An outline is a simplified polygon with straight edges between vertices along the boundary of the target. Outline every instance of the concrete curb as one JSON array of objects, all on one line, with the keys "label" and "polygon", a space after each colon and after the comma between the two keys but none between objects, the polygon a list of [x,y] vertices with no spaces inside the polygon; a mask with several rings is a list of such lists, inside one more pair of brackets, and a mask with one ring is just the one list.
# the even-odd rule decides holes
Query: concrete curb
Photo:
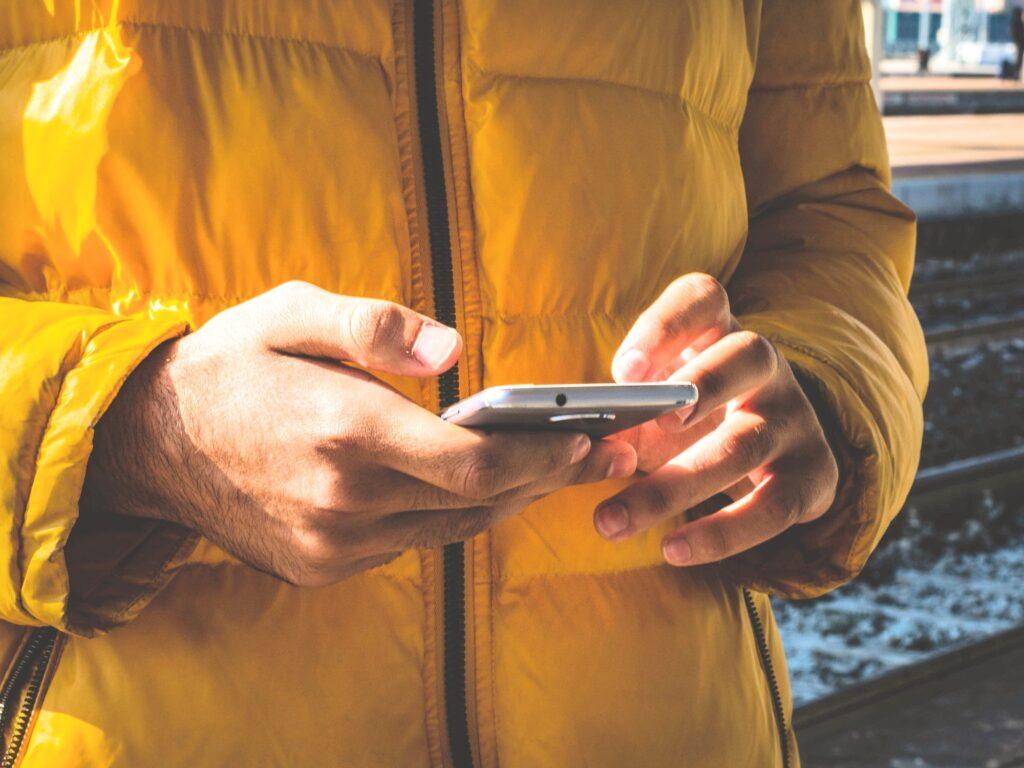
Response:
[{"label": "concrete curb", "polygon": [[1024,112],[1024,89],[988,90],[923,90],[882,91],[882,110],[884,115],[931,115],[964,114],[1017,113]]},{"label": "concrete curb", "polygon": [[914,210],[922,221],[1008,214],[1018,212],[1024,214],[1024,160],[1016,161],[940,166],[911,166],[893,168],[893,194]]}]

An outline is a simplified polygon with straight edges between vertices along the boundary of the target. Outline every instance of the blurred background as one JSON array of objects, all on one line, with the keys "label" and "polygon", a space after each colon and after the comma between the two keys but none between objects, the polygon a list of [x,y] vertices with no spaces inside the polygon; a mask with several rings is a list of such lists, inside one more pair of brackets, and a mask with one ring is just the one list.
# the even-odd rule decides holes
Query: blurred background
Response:
[{"label": "blurred background", "polygon": [[910,295],[926,331],[931,367],[922,464],[910,499],[859,580],[813,602],[775,602],[790,665],[797,709],[794,717],[805,767],[1007,768],[1024,765],[1024,86],[1021,69],[1024,34],[1020,3],[1001,0],[864,0],[863,12],[878,97],[889,142],[895,194],[917,211],[920,221],[917,265]]}]

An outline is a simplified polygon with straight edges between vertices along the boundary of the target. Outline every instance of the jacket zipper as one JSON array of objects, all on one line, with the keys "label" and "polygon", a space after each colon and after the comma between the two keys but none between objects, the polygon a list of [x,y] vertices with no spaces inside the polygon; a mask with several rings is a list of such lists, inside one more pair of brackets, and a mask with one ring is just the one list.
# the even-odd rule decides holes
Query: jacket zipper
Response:
[{"label": "jacket zipper", "polygon": [[764,625],[756,606],[753,595],[749,589],[744,588],[742,593],[755,638],[758,651],[770,691],[779,738],[783,764],[783,768],[791,768],[791,760],[788,728],[786,723],[784,707],[778,680],[770,654]]},{"label": "jacket zipper", "polygon": [[[413,41],[416,96],[431,261],[435,319],[451,327],[456,327],[456,302],[440,122],[435,41],[435,15],[434,0],[413,0]],[[466,657],[465,546],[461,541],[443,547],[443,664],[445,708],[450,756],[455,768],[471,768],[473,763],[468,723],[468,708],[466,694]],[[443,409],[459,400],[459,373],[457,364],[439,377],[439,406]]]},{"label": "jacket zipper", "polygon": [[[434,0],[414,0],[413,17],[414,62],[417,108],[431,260],[435,319],[451,327],[456,327],[454,278],[436,77],[435,24]],[[466,694],[466,654],[465,545],[461,541],[443,547],[443,659],[445,707],[450,755],[454,768],[472,768],[473,762],[468,723],[468,708]],[[770,690],[780,742],[784,768],[791,768],[789,741],[782,698],[767,642],[764,627],[750,591],[744,588],[743,595]],[[443,409],[459,400],[459,373],[457,364],[439,377],[439,406]]]},{"label": "jacket zipper", "polygon": [[[14,716],[10,739],[5,746],[0,763],[0,768],[12,768],[17,760],[42,691],[45,678],[56,649],[60,635],[58,631],[50,626],[33,629],[0,690],[0,735],[4,732]],[[24,690],[22,701],[15,714],[17,694]]]}]

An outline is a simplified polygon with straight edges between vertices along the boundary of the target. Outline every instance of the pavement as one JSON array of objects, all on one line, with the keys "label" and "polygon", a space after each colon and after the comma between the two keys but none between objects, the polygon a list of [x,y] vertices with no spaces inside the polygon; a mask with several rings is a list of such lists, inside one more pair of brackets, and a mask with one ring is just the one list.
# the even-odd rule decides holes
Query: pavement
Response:
[{"label": "pavement", "polygon": [[990,115],[892,116],[884,117],[884,123],[893,167],[903,173],[912,168],[916,169],[966,165],[981,166],[996,163],[1011,163],[1024,164],[1024,114],[996,114]]},{"label": "pavement", "polygon": [[1024,114],[954,114],[950,115],[889,116],[883,118],[893,170],[893,192],[915,210],[921,220],[930,220],[1024,213]]}]

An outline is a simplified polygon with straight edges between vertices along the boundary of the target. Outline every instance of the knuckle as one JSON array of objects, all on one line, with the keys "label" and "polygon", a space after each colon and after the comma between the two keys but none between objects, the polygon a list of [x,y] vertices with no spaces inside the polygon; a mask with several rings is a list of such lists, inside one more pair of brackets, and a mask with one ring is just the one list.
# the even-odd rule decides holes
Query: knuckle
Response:
[{"label": "knuckle", "polygon": [[807,516],[819,509],[823,501],[822,487],[813,473],[807,473],[794,478],[783,493],[778,494],[771,503],[769,509],[769,517],[777,530],[785,530],[805,520]]},{"label": "knuckle", "polygon": [[[571,442],[569,438],[561,440],[552,441],[547,450],[539,453],[537,457],[537,469],[544,475],[548,475],[556,472],[564,467],[568,464],[571,457]],[[584,461],[580,464],[585,464],[588,462]]]},{"label": "knuckle", "polygon": [[[378,413],[351,398],[340,399],[335,391],[325,388],[321,391],[313,394],[317,417],[314,439],[325,461],[335,465],[339,457],[363,457],[372,452],[382,437],[383,428]],[[351,369],[349,375],[358,376],[362,374]]]},{"label": "knuckle", "polygon": [[332,474],[326,473],[309,481],[306,491],[306,497],[313,513],[318,517],[329,514],[346,506],[345,502],[345,489]]},{"label": "knuckle", "polygon": [[490,449],[478,449],[469,456],[456,470],[457,475],[455,484],[460,493],[469,498],[479,500],[488,498],[494,495],[500,490],[507,471],[499,457]]},{"label": "knuckle", "polygon": [[799,482],[793,488],[790,494],[777,500],[771,507],[771,519],[779,530],[785,530],[798,523],[811,508],[815,494],[814,490],[808,482]]},{"label": "knuckle", "polygon": [[294,533],[296,548],[299,554],[307,561],[313,563],[325,562],[335,555],[335,545],[334,538],[326,528],[315,525],[305,525],[299,527]]},{"label": "knuckle", "polygon": [[685,329],[686,321],[686,315],[675,307],[670,311],[653,304],[642,312],[637,321],[637,326],[642,329],[640,336],[652,336],[662,340],[671,338],[677,335]]},{"label": "knuckle", "polygon": [[811,417],[812,429],[812,447],[813,453],[819,460],[823,467],[836,471],[838,470],[836,456],[821,424],[818,420],[812,409]]},{"label": "knuckle", "polygon": [[302,282],[295,280],[291,280],[279,284],[245,302],[236,305],[230,309],[236,311],[243,310],[258,315],[265,314],[273,316],[283,314],[287,315],[291,313],[291,307],[295,304],[294,297]]},{"label": "knuckle", "polygon": [[271,292],[283,297],[293,297],[308,290],[312,285],[308,282],[296,279],[292,279],[284,282],[275,287]]},{"label": "knuckle", "polygon": [[401,342],[403,338],[404,316],[399,306],[388,302],[369,301],[356,304],[348,314],[349,335],[363,351],[372,351],[394,345],[396,341]]},{"label": "knuckle", "polygon": [[704,273],[690,273],[674,279],[662,296],[671,297],[671,310],[660,314],[652,318],[654,326],[663,337],[671,338],[681,335],[693,324],[695,315],[720,317],[728,304],[724,287],[713,277]]},{"label": "knuckle", "polygon": [[327,531],[314,526],[296,529],[293,533],[293,559],[297,562],[290,580],[301,586],[320,586],[331,582],[335,564],[338,559],[337,547],[333,537]]},{"label": "knuckle", "polygon": [[777,365],[777,355],[774,345],[765,337],[751,331],[738,331],[737,334],[740,338],[740,345],[745,358],[760,371],[774,373]]},{"label": "knuckle", "polygon": [[356,476],[345,482],[338,481],[333,484],[333,510],[351,512],[372,509],[380,499],[380,490],[375,487],[365,480],[361,480]]},{"label": "knuckle", "polygon": [[687,287],[697,300],[711,308],[721,311],[729,306],[729,300],[725,287],[714,277],[705,273],[692,273],[683,278],[687,283]]},{"label": "knuckle", "polygon": [[648,484],[643,488],[642,495],[642,504],[647,510],[650,515],[655,518],[664,518],[672,515],[676,512],[675,505],[664,487],[659,483],[653,482]]},{"label": "knuckle", "polygon": [[358,511],[370,506],[379,492],[379,488],[375,486],[375,481],[379,481],[378,475],[346,470],[338,466],[328,458],[313,472],[297,478],[299,493],[302,502],[310,511],[317,521],[332,522],[337,520],[338,513]]},{"label": "knuckle", "polygon": [[300,501],[322,516],[327,514],[334,515],[339,512],[352,512],[368,507],[381,492],[380,472],[349,466],[337,460],[338,455],[355,456],[355,444],[346,445],[347,440],[343,435],[325,439],[323,445],[318,448],[317,466],[311,472],[299,474],[294,481]]},{"label": "knuckle", "polygon": [[743,467],[752,468],[759,466],[773,453],[776,442],[775,429],[767,422],[761,419],[754,426],[730,436],[726,441],[724,448],[725,454]]},{"label": "knuckle", "polygon": [[830,506],[836,495],[840,478],[838,463],[831,451],[827,449],[825,456],[825,466],[823,470],[826,484],[828,490],[827,494],[826,505]]},{"label": "knuckle", "polygon": [[823,512],[831,506],[835,499],[838,491],[839,475],[838,465],[832,452],[824,442],[819,454],[820,458],[814,465],[817,471],[811,473],[811,479],[807,480],[811,490],[807,513],[816,513]]},{"label": "knuckle", "polygon": [[[265,337],[275,339],[280,329],[294,326],[299,327],[304,326],[309,304],[311,291],[317,290],[312,284],[297,280],[292,280],[280,284],[246,302],[235,306],[232,310],[240,312],[236,319],[244,324],[243,334],[258,338]],[[240,328],[234,334],[239,335]]]},{"label": "knuckle", "polygon": [[682,311],[674,311],[659,317],[655,322],[658,334],[665,339],[671,339],[681,335],[685,332],[687,325],[687,315]]},{"label": "knuckle", "polygon": [[313,286],[309,283],[299,280],[289,280],[276,286],[257,298],[262,303],[267,303],[272,311],[276,314],[291,315],[296,307],[300,305],[302,300]]}]

